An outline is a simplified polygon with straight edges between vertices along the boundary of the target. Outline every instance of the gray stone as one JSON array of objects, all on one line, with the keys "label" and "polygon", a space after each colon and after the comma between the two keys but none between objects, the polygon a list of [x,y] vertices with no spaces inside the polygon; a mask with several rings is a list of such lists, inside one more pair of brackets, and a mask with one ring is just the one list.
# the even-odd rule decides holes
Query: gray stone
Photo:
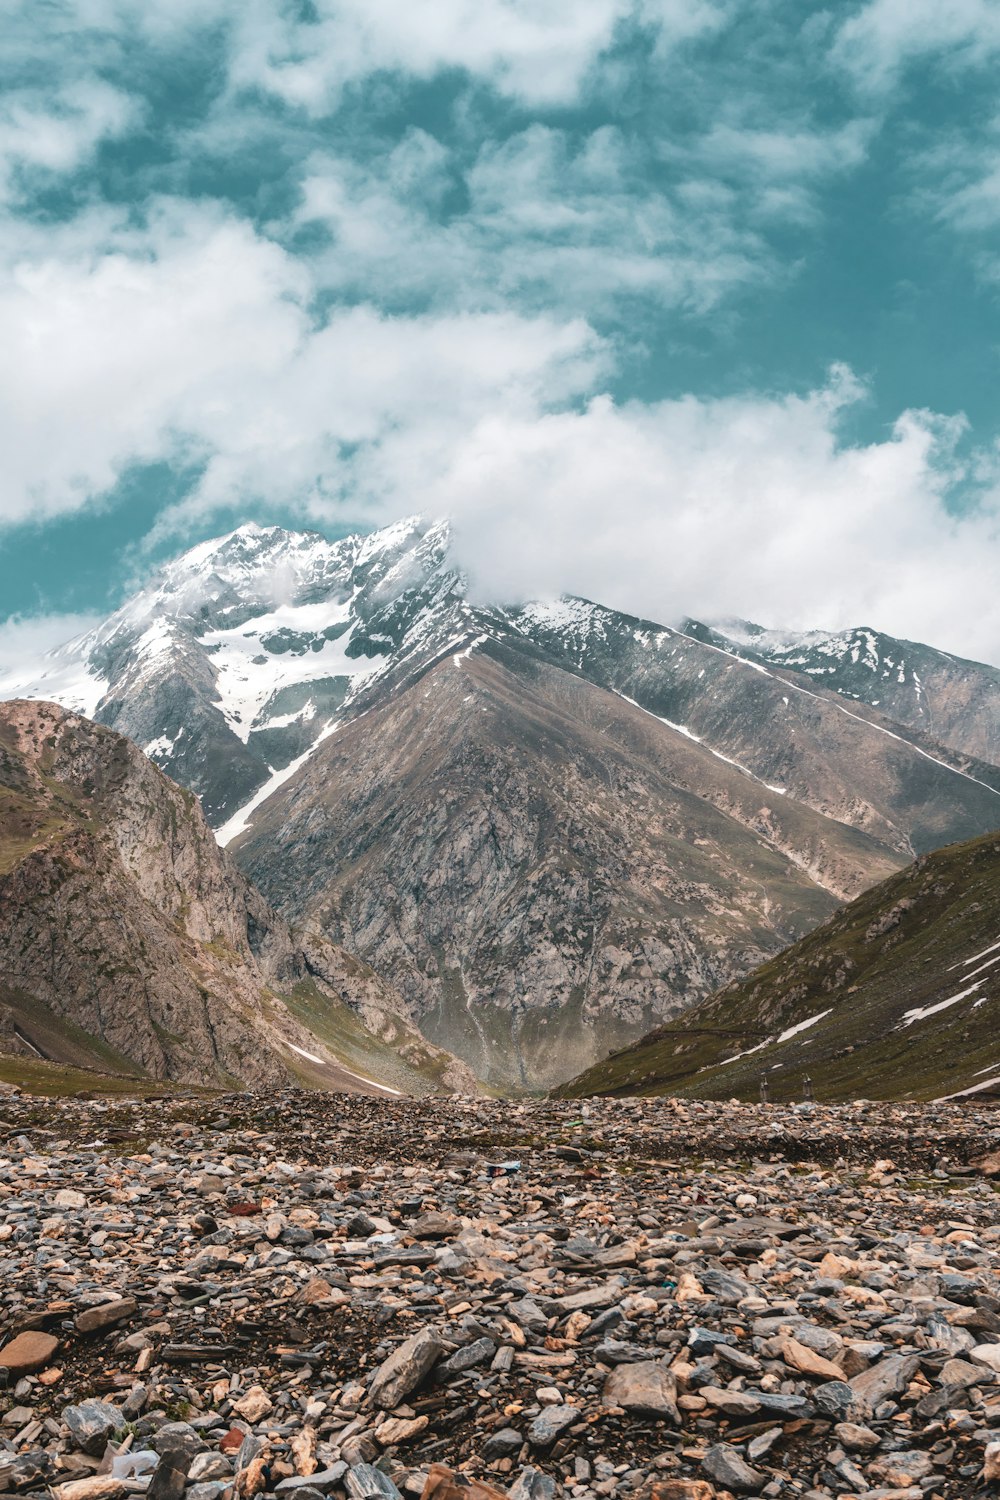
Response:
[{"label": "gray stone", "polygon": [[680,1417],[676,1402],[676,1385],[673,1375],[661,1361],[647,1360],[632,1364],[622,1364],[610,1373],[605,1383],[602,1400],[606,1406],[618,1406],[627,1411],[645,1412],[666,1418],[679,1425]]},{"label": "gray stone", "polygon": [[555,1405],[544,1408],[532,1422],[528,1430],[528,1439],[533,1447],[548,1447],[569,1427],[579,1420],[581,1414],[579,1408],[562,1405]]},{"label": "gray stone", "polygon": [[376,1372],[370,1387],[370,1394],[373,1404],[383,1410],[392,1410],[426,1377],[445,1350],[445,1345],[433,1330],[426,1327],[413,1334],[386,1359]]},{"label": "gray stone", "polygon": [[739,1452],[729,1444],[720,1443],[708,1448],[701,1461],[703,1469],[713,1480],[731,1490],[741,1493],[758,1493],[768,1480],[768,1475],[749,1466]]},{"label": "gray stone", "polygon": [[885,1400],[897,1396],[904,1391],[919,1367],[919,1357],[915,1355],[889,1355],[867,1370],[853,1377],[849,1383],[856,1396],[872,1411]]},{"label": "gray stone", "polygon": [[69,1429],[70,1439],[75,1447],[93,1456],[102,1454],[107,1442],[124,1425],[121,1411],[112,1404],[93,1399],[63,1408],[62,1419]]}]

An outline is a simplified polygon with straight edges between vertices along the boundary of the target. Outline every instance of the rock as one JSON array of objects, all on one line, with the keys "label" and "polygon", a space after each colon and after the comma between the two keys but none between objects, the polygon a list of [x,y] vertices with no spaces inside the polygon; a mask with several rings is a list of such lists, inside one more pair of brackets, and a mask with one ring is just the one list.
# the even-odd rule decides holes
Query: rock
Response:
[{"label": "rock", "polygon": [[857,1398],[873,1410],[884,1400],[898,1395],[904,1390],[919,1367],[919,1356],[892,1355],[883,1359],[869,1369],[851,1378],[849,1383]]},{"label": "rock", "polygon": [[839,1442],[848,1450],[854,1452],[871,1452],[879,1447],[880,1441],[878,1434],[868,1427],[851,1422],[838,1422],[833,1430]]},{"label": "rock", "polygon": [[714,1481],[728,1489],[740,1493],[758,1493],[768,1479],[767,1475],[749,1466],[735,1448],[725,1443],[718,1443],[709,1448],[701,1459],[702,1466]]},{"label": "rock", "polygon": [[153,1474],[146,1492],[147,1500],[182,1500],[185,1490],[188,1472],[195,1456],[192,1452],[185,1453],[179,1449],[162,1456]]},{"label": "rock", "polygon": [[780,1341],[780,1355],[787,1365],[800,1372],[820,1378],[826,1381],[842,1381],[843,1373],[841,1368],[792,1337],[786,1337]]},{"label": "rock", "polygon": [[833,1379],[814,1388],[811,1394],[817,1408],[825,1416],[837,1419],[845,1418],[865,1408],[865,1403],[859,1399],[856,1392],[850,1384],[841,1379]]},{"label": "rock", "polygon": [[995,1441],[987,1444],[984,1453],[983,1479],[989,1482],[1000,1482],[1000,1442]]},{"label": "rock", "polygon": [[0,1459],[0,1489],[24,1490],[29,1489],[37,1491],[49,1483],[56,1471],[55,1457],[43,1450],[33,1449],[27,1452],[12,1456],[5,1454]]},{"label": "rock", "polygon": [[62,1419],[68,1428],[71,1441],[76,1448],[95,1456],[103,1453],[106,1443],[123,1425],[123,1416],[118,1408],[108,1403],[93,1399],[63,1408]]},{"label": "rock", "polygon": [[438,1367],[438,1375],[447,1378],[490,1361],[496,1353],[496,1345],[493,1339],[484,1337],[460,1348]]},{"label": "rock", "polygon": [[188,1473],[188,1478],[191,1483],[226,1479],[232,1476],[232,1464],[222,1453],[202,1452],[193,1456]]},{"label": "rock", "polygon": [[410,1441],[426,1429],[430,1420],[425,1414],[412,1419],[391,1418],[380,1424],[376,1433],[379,1443],[385,1447],[399,1445]]},{"label": "rock", "polygon": [[49,1333],[35,1331],[28,1331],[20,1334],[0,1349],[0,1366],[16,1377],[31,1374],[43,1368],[52,1358],[59,1346],[59,1340]]},{"label": "rock", "polygon": [[674,1477],[654,1481],[650,1493],[650,1500],[715,1500],[716,1492],[714,1486],[703,1480]]},{"label": "rock", "polygon": [[483,1457],[491,1461],[499,1459],[514,1457],[519,1451],[524,1441],[522,1434],[518,1430],[511,1428],[502,1428],[486,1439],[482,1449]]},{"label": "rock", "polygon": [[627,1411],[643,1412],[663,1417],[679,1425],[680,1417],[676,1402],[676,1383],[670,1371],[659,1361],[647,1360],[632,1364],[620,1364],[608,1376],[604,1386],[602,1399],[606,1406],[618,1406]]},{"label": "rock", "polygon": [[750,1439],[747,1445],[747,1457],[753,1464],[766,1456],[771,1450],[784,1437],[784,1429],[780,1427],[774,1427]]},{"label": "rock", "polygon": [[369,1390],[372,1403],[384,1410],[392,1410],[426,1377],[445,1350],[445,1346],[434,1330],[423,1328],[412,1335],[387,1358],[375,1373]]},{"label": "rock", "polygon": [[698,1395],[712,1406],[728,1416],[747,1418],[761,1412],[761,1402],[757,1397],[746,1392],[710,1386],[699,1387]]},{"label": "rock", "polygon": [[[982,1365],[988,1366],[994,1372],[1000,1374],[1000,1344],[982,1344],[972,1348],[969,1352],[972,1360]],[[0,1355],[0,1363],[4,1362]]]},{"label": "rock", "polygon": [[52,1487],[52,1494],[59,1500],[119,1500],[130,1493],[129,1483],[125,1480],[115,1479],[108,1475],[95,1474],[89,1477],[65,1482]]},{"label": "rock", "polygon": [[523,1468],[516,1481],[509,1491],[508,1500],[554,1500],[556,1489],[555,1480],[532,1466],[528,1465]]},{"label": "rock", "polygon": [[350,1466],[344,1477],[345,1488],[352,1500],[401,1500],[398,1489],[388,1476],[368,1463],[361,1463]]},{"label": "rock", "polygon": [[440,1464],[433,1464],[430,1469],[421,1493],[421,1500],[508,1500],[505,1495],[486,1482],[455,1472]]},{"label": "rock", "polygon": [[233,1403],[233,1409],[248,1422],[255,1424],[272,1411],[273,1403],[265,1390],[259,1385],[254,1385],[240,1398]]},{"label": "rock", "polygon": [[928,1454],[920,1450],[910,1450],[891,1454],[873,1461],[868,1467],[869,1476],[882,1481],[893,1488],[902,1489],[919,1482],[933,1473],[934,1466]]},{"label": "rock", "polygon": [[72,1189],[60,1189],[53,1197],[54,1207],[78,1210],[85,1208],[87,1203],[86,1197],[82,1192]]},{"label": "rock", "polygon": [[569,1427],[579,1420],[581,1414],[577,1408],[564,1406],[547,1406],[531,1423],[528,1430],[528,1439],[533,1447],[548,1447]]},{"label": "rock", "polygon": [[133,1298],[117,1298],[87,1309],[79,1313],[75,1319],[75,1327],[78,1333],[85,1334],[92,1333],[114,1325],[135,1314],[137,1310],[137,1304]]}]

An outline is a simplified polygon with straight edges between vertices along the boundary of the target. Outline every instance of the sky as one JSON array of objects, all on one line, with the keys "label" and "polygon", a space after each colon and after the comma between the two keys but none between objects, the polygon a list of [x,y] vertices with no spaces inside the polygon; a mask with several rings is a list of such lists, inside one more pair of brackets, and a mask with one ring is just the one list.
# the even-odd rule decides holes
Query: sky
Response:
[{"label": "sky", "polygon": [[740,616],[792,628],[868,625],[1000,664],[1000,237],[1000,6],[982,0],[527,0],[5,0],[0,84],[0,655],[59,640],[115,606],[160,561],[248,519],[346,534],[417,512],[453,517],[459,555],[480,597],[508,600],[571,591],[659,620]]}]

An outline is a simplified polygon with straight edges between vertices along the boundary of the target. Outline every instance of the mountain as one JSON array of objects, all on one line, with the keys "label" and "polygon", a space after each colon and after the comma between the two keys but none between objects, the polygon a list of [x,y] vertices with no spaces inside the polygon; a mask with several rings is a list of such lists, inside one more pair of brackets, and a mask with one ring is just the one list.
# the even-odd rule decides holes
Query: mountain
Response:
[{"label": "mountain", "polygon": [[192,549],[94,631],[36,663],[0,674],[0,691],[52,696],[129,735],[176,779],[196,791],[221,840],[287,921],[306,921],[371,966],[397,994],[408,1021],[499,1087],[551,1085],[702,998],[822,922],[837,906],[921,853],[1000,825],[1000,769],[787,666],[768,665],[696,621],[669,627],[578,599],[493,607],[472,603],[445,524],[412,519],[368,536],[340,540],[251,526]]},{"label": "mountain", "polygon": [[410,625],[454,587],[454,577],[442,568],[448,528],[429,528],[411,520],[377,534],[332,543],[314,533],[296,533],[249,524],[227,536],[193,548],[163,570],[151,584],[95,629],[43,658],[0,674],[0,696],[45,697],[127,734],[169,775],[197,792],[210,823],[219,827],[314,742],[332,716],[347,710],[360,685],[380,671]]},{"label": "mountain", "polygon": [[700,626],[707,639],[759,663],[801,674],[847,698],[876,707],[898,723],[957,752],[994,764],[1000,763],[1000,669],[961,658],[919,643],[898,639],[867,627],[833,633],[766,630],[750,622],[736,621],[709,631]]},{"label": "mountain", "polygon": [[127,739],[53,704],[16,701],[0,704],[0,1047],[61,1062],[187,1082],[235,1085],[299,1082],[373,1092],[398,1088],[424,1092],[439,1083],[471,1084],[467,1070],[422,1041],[399,1014],[399,998],[372,971],[316,934],[291,931],[216,844],[194,796],[163,776]]},{"label": "mountain", "polygon": [[756,1099],[764,1077],[772,1100],[802,1098],[802,1076],[809,1075],[818,1099],[936,1099],[1000,1094],[1000,837],[992,835],[933,852],[865,893],[806,938],[633,1046],[604,1060],[557,1091],[566,1098],[598,1094],[684,1094],[698,1097]]}]

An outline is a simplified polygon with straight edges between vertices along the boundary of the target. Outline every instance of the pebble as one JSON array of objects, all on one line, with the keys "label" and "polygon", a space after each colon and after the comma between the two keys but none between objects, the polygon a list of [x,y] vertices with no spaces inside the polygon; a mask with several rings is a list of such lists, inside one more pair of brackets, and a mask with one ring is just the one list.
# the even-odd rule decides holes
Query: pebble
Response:
[{"label": "pebble", "polygon": [[0,1492],[71,1500],[248,1500],[295,1496],[295,1500],[720,1500],[725,1494],[815,1500],[846,1494],[959,1500],[1000,1479],[1000,1248],[995,1179],[975,1166],[1000,1152],[1000,1114],[984,1104],[817,1106],[812,1112],[664,1099],[609,1101],[378,1100],[293,1093],[44,1101],[7,1089],[0,1096]]}]

